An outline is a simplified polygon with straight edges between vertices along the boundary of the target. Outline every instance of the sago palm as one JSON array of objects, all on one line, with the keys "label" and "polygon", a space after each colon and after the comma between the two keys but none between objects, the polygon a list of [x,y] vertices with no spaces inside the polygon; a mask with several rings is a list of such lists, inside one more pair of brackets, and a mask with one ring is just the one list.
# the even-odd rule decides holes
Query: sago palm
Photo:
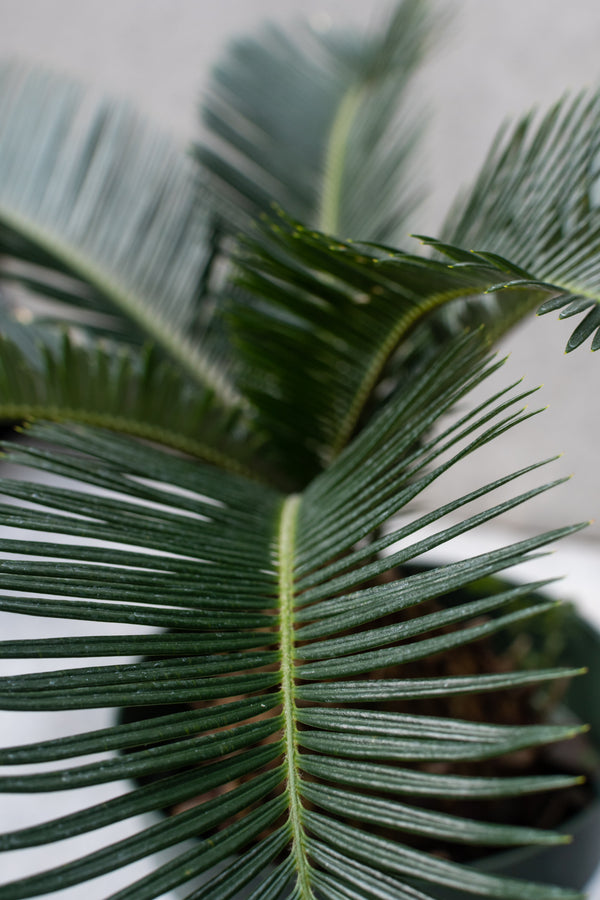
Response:
[{"label": "sago palm", "polygon": [[[522,627],[554,606],[531,584],[514,587],[489,579],[581,526],[566,527],[450,564],[417,568],[418,557],[548,489],[552,481],[495,502],[491,494],[545,464],[538,462],[428,510],[426,488],[454,466],[533,414],[522,407],[531,392],[512,385],[472,407],[468,393],[502,365],[488,357],[490,342],[532,309],[584,315],[569,341],[569,350],[600,333],[596,173],[599,98],[578,96],[500,136],[470,194],[458,203],[429,256],[396,248],[417,197],[410,165],[420,128],[404,98],[429,32],[423,3],[406,0],[375,37],[296,35],[272,29],[234,45],[216,70],[204,111],[209,137],[188,156],[119,104],[104,102],[60,77],[12,63],[0,69],[0,272],[3,296],[0,356],[0,415],[6,423],[28,422],[24,438],[5,444],[6,456],[34,473],[1,482],[3,535],[0,610],[98,625],[96,633],[45,638],[33,628],[29,639],[0,642],[3,659],[77,660],[76,665],[0,678],[0,703],[5,710],[58,711],[111,707],[150,712],[122,717],[109,727],[1,750],[4,772],[0,787],[8,793],[60,791],[130,779],[127,790],[74,813],[0,835],[2,850],[23,849],[23,878],[0,886],[1,900],[33,897],[79,884],[169,847],[171,857],[111,897],[144,900],[178,887],[188,899],[425,900],[450,887],[469,895],[521,900],[574,900],[575,891],[498,877],[430,853],[429,839],[485,848],[565,842],[563,833],[483,821],[440,809],[437,799],[518,797],[574,784],[575,776],[481,775],[480,762],[573,736],[585,726],[549,722],[500,724],[424,714],[420,700],[542,685],[580,672],[554,666],[506,672],[407,675],[407,666]],[[60,841],[165,807],[175,810],[134,834],[38,874],[30,872],[24,848]],[[451,769],[469,763],[469,775]]]}]

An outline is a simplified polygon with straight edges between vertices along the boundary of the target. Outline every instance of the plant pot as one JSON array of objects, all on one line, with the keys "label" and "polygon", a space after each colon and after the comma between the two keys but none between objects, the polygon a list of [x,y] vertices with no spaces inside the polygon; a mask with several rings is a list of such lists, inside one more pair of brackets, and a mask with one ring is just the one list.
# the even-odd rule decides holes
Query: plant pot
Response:
[{"label": "plant pot", "polygon": [[[598,868],[600,861],[600,771],[593,783],[595,798],[585,810],[564,822],[558,830],[571,835],[573,843],[550,847],[526,847],[490,855],[472,864],[474,868],[487,873],[557,885],[568,888],[583,890]],[[575,613],[565,621],[564,647],[558,662],[562,664],[588,667],[587,675],[571,680],[563,703],[580,721],[590,723],[590,740],[600,755],[600,634],[593,625]],[[465,900],[464,895],[448,889],[442,889],[435,894],[442,900]]]},{"label": "plant pot", "polygon": [[[600,862],[600,722],[600,634],[592,624],[574,612],[564,618],[563,646],[556,664],[576,667],[587,666],[588,674],[571,680],[561,706],[580,721],[590,724],[589,736],[595,758],[594,765],[597,775],[593,781],[594,799],[584,810],[568,819],[557,829],[572,836],[572,843],[557,846],[521,848],[489,855],[470,864],[475,868],[486,873],[557,885],[582,890],[597,870]],[[172,707],[135,707],[121,710],[120,721],[131,722],[174,711]],[[437,886],[433,891],[436,900],[465,900],[465,895]],[[432,888],[415,882],[415,886],[431,892]],[[207,879],[205,875],[194,884],[198,887]],[[248,896],[257,885],[253,884],[247,887]],[[186,885],[182,896],[188,892],[190,886]],[[171,810],[165,809],[162,813],[169,815]],[[147,783],[148,779],[141,779],[139,783]]]}]

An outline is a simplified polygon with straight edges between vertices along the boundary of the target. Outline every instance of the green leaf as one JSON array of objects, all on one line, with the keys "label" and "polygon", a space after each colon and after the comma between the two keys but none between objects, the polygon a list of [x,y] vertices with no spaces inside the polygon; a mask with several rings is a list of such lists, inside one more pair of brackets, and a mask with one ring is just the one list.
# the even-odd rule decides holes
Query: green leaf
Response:
[{"label": "green leaf", "polygon": [[318,813],[306,812],[306,820],[310,831],[338,851],[342,851],[342,857],[350,856],[376,867],[430,883],[447,886],[473,894],[512,900],[564,900],[568,897],[578,900],[583,900],[583,894],[545,885],[537,885],[519,880],[487,875],[470,869],[467,876],[464,868],[383,839],[364,835],[364,832],[340,823]]},{"label": "green leaf", "polygon": [[[169,362],[151,344],[138,349],[122,345],[85,344],[74,341],[66,334],[39,333],[35,325],[21,326],[18,342],[0,336],[0,420],[10,422],[37,419],[86,423],[155,441],[236,471],[249,471],[257,445],[240,420],[240,414],[224,410],[219,398],[210,390],[204,390]],[[7,332],[14,339],[14,327]]]},{"label": "green leaf", "polygon": [[303,796],[317,807],[339,815],[340,812],[359,821],[382,825],[405,832],[421,834],[467,844],[488,844],[492,846],[500,844],[560,844],[570,841],[567,835],[543,830],[493,824],[485,824],[432,812],[401,804],[323,785],[305,784],[302,789]]},{"label": "green leaf", "polygon": [[[589,92],[564,98],[543,113],[531,112],[512,126],[501,130],[474,185],[455,205],[448,217],[442,235],[443,243],[431,242],[435,248],[468,266],[478,266],[484,262],[497,272],[495,283],[487,287],[490,294],[507,286],[521,289],[519,299],[506,309],[503,298],[490,306],[495,334],[500,333],[536,304],[540,315],[562,308],[561,319],[588,311],[567,342],[566,352],[571,351],[592,337],[591,349],[600,347],[600,285],[596,263],[600,233],[597,162],[600,118],[600,99],[597,93]],[[475,308],[465,318],[477,319],[479,311]],[[474,249],[475,253],[467,254],[457,248]]]},{"label": "green leaf", "polygon": [[[232,298],[229,315],[235,344],[242,363],[240,387],[255,406],[257,421],[279,446],[281,463],[304,482],[332,461],[386,401],[399,383],[411,390],[414,372],[403,368],[389,369],[397,350],[423,322],[427,322],[439,310],[467,296],[478,297],[498,281],[498,272],[487,261],[476,259],[470,266],[452,266],[436,260],[429,260],[377,245],[337,241],[325,234],[311,231],[282,214],[263,225],[262,237],[245,241],[240,258],[242,296]],[[428,384],[433,391],[439,371],[439,360],[431,354],[420,361],[418,371],[428,365],[435,373]],[[526,288],[509,288],[506,294],[522,293]]]},{"label": "green leaf", "polygon": [[96,752],[99,745],[105,750],[121,750],[131,747],[160,744],[173,739],[189,736],[190,727],[221,728],[267,712],[279,703],[279,698],[277,694],[269,697],[240,701],[183,712],[173,713],[152,718],[147,721],[124,723],[86,734],[56,739],[31,745],[3,748],[0,757],[2,765],[20,765],[88,755]]},{"label": "green leaf", "polygon": [[410,886],[399,887],[397,881],[355,861],[345,860],[342,855],[327,849],[317,841],[311,841],[311,848],[313,855],[326,872],[315,874],[316,883],[325,890],[325,894],[333,900],[362,900],[366,897],[372,898],[384,889],[389,900],[433,900],[428,896]]},{"label": "green leaf", "polygon": [[564,317],[585,314],[566,347],[569,351],[592,336],[592,349],[600,345],[596,248],[598,239],[596,170],[598,99],[594,96],[556,105],[539,124],[530,117],[517,124],[512,134],[500,138],[471,194],[450,217],[442,239],[422,238],[450,262],[413,256],[383,245],[342,241],[304,227],[282,214],[266,223],[254,239],[246,241],[240,260],[240,295],[232,298],[230,317],[234,339],[243,364],[239,385],[255,406],[258,423],[277,441],[282,461],[301,485],[335,458],[399,384],[410,382],[418,366],[435,365],[435,352],[454,334],[484,323],[488,340],[494,340],[531,310],[565,309]]},{"label": "green leaf", "polygon": [[[217,834],[214,838],[202,842],[200,850],[196,847],[182,854],[172,862],[163,866],[151,875],[114,895],[114,900],[149,900],[203,872],[241,850],[252,841],[257,839],[261,832],[273,824],[284,809],[285,801],[281,797],[264,804],[252,816],[235,823]],[[274,841],[270,841],[272,850]],[[276,855],[276,849],[271,852]]]},{"label": "green leaf", "polygon": [[238,891],[254,878],[264,872],[265,867],[269,865],[284,848],[287,842],[286,830],[282,828],[245,854],[242,858],[235,861],[222,872],[209,881],[206,885],[188,896],[188,900],[227,900],[232,897],[239,896]]},{"label": "green leaf", "polygon": [[277,756],[279,748],[271,746],[247,750],[241,757],[235,757],[228,763],[220,759],[217,763],[207,764],[195,773],[188,767],[181,773],[160,778],[153,783],[75,813],[34,826],[0,836],[0,850],[6,851],[58,841],[94,830],[141,813],[174,806],[179,802],[188,799],[192,790],[199,796],[207,791],[222,787],[232,780],[251,774],[256,768],[265,765]]},{"label": "green leaf", "polygon": [[336,31],[320,36],[309,30],[296,28],[293,35],[271,24],[256,37],[237,40],[216,67],[201,111],[210,141],[195,148],[198,159],[211,171],[221,190],[225,190],[255,218],[277,203],[294,216],[311,225],[342,236],[360,234],[364,239],[391,240],[399,234],[418,197],[411,159],[419,133],[415,116],[408,113],[405,95],[411,77],[424,51],[430,27],[424,2],[407,0],[397,5],[380,29],[362,40]]},{"label": "green leaf", "polygon": [[[264,799],[277,780],[277,772],[256,777],[254,781],[232,791],[226,796],[221,796],[208,801],[200,808],[196,807],[150,827],[146,831],[83,857],[75,863],[55,868],[23,880],[3,886],[3,892],[8,900],[37,896],[41,891],[46,893],[85,881],[128,864],[153,852],[173,845],[191,837],[199,837],[225,816],[234,814],[245,808],[249,802]],[[262,825],[269,824],[276,816],[266,817],[263,812]],[[209,849],[213,841],[204,840],[205,849]],[[280,809],[282,803],[275,801]],[[188,870],[187,879],[192,874]]]},{"label": "green leaf", "polygon": [[581,783],[581,779],[565,776],[486,777],[441,775],[401,768],[397,765],[391,766],[379,765],[369,762],[315,755],[306,755],[302,760],[302,767],[305,772],[334,783],[348,784],[367,789],[383,791],[388,795],[397,793],[412,796],[445,796],[477,798],[521,795],[569,786],[575,783]]},{"label": "green leaf", "polygon": [[[163,708],[107,728],[0,751],[1,789],[11,793],[65,790],[137,777],[138,783],[108,800],[0,836],[0,849],[24,849],[51,841],[57,848],[56,866],[0,887],[0,897],[16,900],[78,884],[170,846],[173,859],[114,895],[122,900],[149,900],[202,874],[204,880],[187,895],[201,900],[234,899],[250,883],[256,899],[277,898],[284,889],[296,900],[336,897],[371,900],[376,883],[389,899],[418,900],[438,886],[451,885],[464,893],[501,898],[575,900],[577,893],[490,876],[410,847],[411,833],[484,845],[556,844],[566,837],[520,826],[493,825],[433,807],[448,796],[471,798],[517,796],[578,782],[568,777],[488,777],[476,768],[479,761],[573,736],[585,729],[577,723],[496,724],[400,711],[388,705],[394,700],[540,684],[581,673],[564,667],[497,675],[406,678],[402,662],[431,656],[518,624],[554,605],[539,598],[539,583],[517,588],[495,587],[486,598],[476,595],[482,578],[526,560],[546,544],[575,529],[564,528],[430,571],[398,571],[398,553],[407,564],[425,552],[418,517],[411,521],[402,550],[385,555],[399,536],[380,532],[388,517],[405,511],[436,477],[520,421],[521,394],[504,390],[431,437],[436,421],[492,370],[477,339],[462,339],[408,391],[399,391],[330,468],[301,493],[286,496],[241,477],[99,429],[43,424],[29,429],[30,442],[6,447],[8,458],[51,477],[52,483],[4,481],[0,519],[39,535],[41,540],[3,539],[4,608],[38,617],[64,615],[89,620],[168,625],[170,633],[54,637],[0,643],[0,658],[79,656],[82,666],[8,675],[0,679],[0,705],[10,709],[81,709],[102,705]],[[166,806],[174,813],[124,839],[61,862],[60,841]],[[473,764],[472,774],[432,774],[421,766],[446,761]],[[509,500],[461,522],[463,532],[512,505]],[[481,497],[537,467],[532,466],[474,491]],[[469,502],[464,496],[432,512],[432,522]],[[456,533],[442,524],[432,543],[442,544]],[[60,765],[22,773],[20,767],[54,761]],[[66,544],[50,540],[44,532],[56,530],[67,536]],[[446,597],[438,613],[420,605]],[[127,646],[142,659],[123,660]],[[410,760],[411,770],[391,764]],[[513,503],[539,492],[531,488]]]},{"label": "green leaf", "polygon": [[[199,312],[199,294],[213,260],[211,246],[213,223],[210,195],[200,189],[193,164],[161,134],[157,134],[125,105],[100,101],[65,78],[19,64],[4,63],[0,69],[0,250],[8,282],[16,281],[43,298],[61,303],[44,307],[51,317],[78,322],[81,328],[106,328],[127,343],[148,339],[178,363],[191,379],[216,396],[224,409],[239,409],[240,403],[217,346],[201,334],[207,333],[209,312]],[[104,314],[104,318],[81,316],[81,309]]]}]

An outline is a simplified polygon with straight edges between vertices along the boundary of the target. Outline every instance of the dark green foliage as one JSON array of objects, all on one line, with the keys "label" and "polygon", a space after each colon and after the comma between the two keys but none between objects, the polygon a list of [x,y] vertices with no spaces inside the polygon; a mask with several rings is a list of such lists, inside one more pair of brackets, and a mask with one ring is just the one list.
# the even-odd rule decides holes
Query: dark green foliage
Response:
[{"label": "dark green foliage", "polygon": [[[389,877],[391,844],[370,827],[384,824],[398,833],[392,872],[425,872],[425,857],[402,842],[403,833],[436,834],[452,841],[498,845],[562,842],[562,834],[482,823],[418,808],[419,797],[442,797],[448,791],[477,797],[524,793],[572,783],[573,779],[528,777],[514,779],[443,777],[402,769],[407,762],[484,759],[570,736],[578,727],[555,725],[500,726],[400,713],[385,707],[396,698],[412,699],[435,694],[499,689],[577,674],[574,670],[545,670],[479,678],[416,680],[402,677],[401,663],[449,650],[545,611],[549,603],[520,603],[537,585],[508,590],[443,611],[385,623],[390,613],[410,609],[527,558],[541,546],[573,530],[567,528],[451,565],[366,587],[375,573],[395,572],[400,556],[406,562],[423,552],[418,518],[401,530],[407,548],[382,557],[375,550],[398,542],[398,531],[372,542],[375,530],[457,460],[492,439],[522,418],[514,392],[493,399],[484,416],[478,409],[433,441],[425,440],[434,419],[489,372],[476,339],[455,346],[406,393],[399,391],[356,441],[299,497],[286,498],[253,482],[97,431],[35,426],[29,434],[42,444],[9,449],[10,459],[71,481],[74,487],[4,482],[7,496],[34,499],[46,512],[3,506],[0,519],[20,527],[79,537],[77,544],[19,543],[20,559],[5,563],[3,608],[37,616],[56,615],[170,625],[171,633],[0,643],[0,656],[108,657],[85,667],[0,679],[0,704],[8,709],[81,709],[101,705],[175,705],[175,712],[90,733],[2,751],[0,761],[7,766],[62,759],[67,766],[47,773],[3,777],[0,788],[13,793],[64,790],[131,777],[156,776],[160,779],[83,812],[0,837],[0,846],[10,849],[63,839],[142,812],[206,795],[205,802],[78,861],[0,889],[3,898],[27,897],[85,880],[195,835],[201,842],[118,896],[154,897],[246,847],[236,864],[213,876],[200,896],[232,896],[251,877],[273,882],[270,864],[289,853],[285,884],[298,877],[304,896],[321,897],[326,884],[344,892],[365,859],[353,836],[360,821],[369,851],[367,877]],[[509,898],[517,887],[451,864],[430,862],[426,881]],[[85,763],[80,759],[101,749],[128,749],[127,755]],[[535,489],[488,510],[488,518],[535,494]],[[397,667],[397,678],[380,681],[370,673],[383,665]],[[152,658],[134,663],[110,662],[124,652]],[[523,896],[543,898],[546,889],[522,886]],[[325,860],[339,854],[344,849],[335,875]],[[283,629],[297,619],[296,644]],[[427,394],[430,381],[438,385],[437,404]],[[463,530],[481,522],[481,515],[464,519]],[[112,543],[108,553],[95,545],[99,537]],[[447,634],[435,632],[452,622],[458,628]],[[441,453],[445,460],[432,470],[431,461]],[[370,537],[365,550],[352,549]],[[182,701],[196,702],[181,712]]]},{"label": "dark green foliage", "polygon": [[[599,148],[600,98],[598,93],[589,92],[559,101],[543,115],[532,112],[510,129],[502,129],[472,189],[450,212],[443,234],[443,244],[433,241],[434,246],[463,266],[480,266],[483,260],[497,273],[497,287],[524,287],[532,291],[538,286],[553,295],[538,308],[539,316],[560,309],[561,320],[587,312],[567,342],[566,352],[570,352],[592,337],[591,350],[600,348],[600,286],[597,263],[600,235],[599,174],[597,162]],[[497,329],[503,326],[502,303],[494,308],[493,318]],[[515,314],[511,312],[503,327],[513,323]],[[471,255],[463,253],[459,248],[479,251]]]},{"label": "dark green foliage", "polygon": [[296,29],[293,36],[274,26],[266,27],[258,38],[237,41],[214,70],[209,92],[202,105],[202,115],[212,141],[196,148],[196,156],[228,194],[232,191],[236,204],[255,219],[275,203],[306,224],[345,237],[359,234],[363,239],[382,240],[398,239],[417,198],[412,157],[419,130],[417,118],[407,111],[406,88],[430,38],[430,21],[424,4],[416,0],[398,4],[381,30],[369,36],[337,33],[318,36],[306,28]]},{"label": "dark green foliage", "polygon": [[[541,302],[566,317],[591,309],[571,340],[574,347],[597,329],[595,178],[597,100],[558,104],[536,128],[527,120],[498,144],[469,197],[452,215],[432,260],[394,246],[414,201],[409,168],[420,124],[410,110],[406,87],[429,38],[428,10],[420,0],[405,0],[373,36],[290,37],[275,28],[233,46],[216,70],[204,111],[210,135],[193,163],[121,105],[100,102],[64,79],[12,64],[0,68],[0,419],[28,423],[18,441],[3,442],[9,462],[26,467],[1,482],[0,534],[0,611],[27,617],[33,625],[27,640],[0,640],[0,659],[42,661],[42,668],[0,676],[0,708],[26,713],[118,708],[124,714],[107,728],[70,730],[41,742],[0,748],[2,792],[44,794],[130,780],[119,794],[0,835],[0,851],[19,851],[86,835],[149,811],[171,813],[69,861],[48,869],[0,886],[0,900],[33,897],[78,885],[166,849],[153,872],[116,891],[112,900],[150,900],[178,887],[189,900],[435,900],[443,886],[500,900],[575,900],[579,893],[488,875],[438,856],[432,839],[480,848],[564,844],[564,833],[501,823],[439,807],[445,799],[519,798],[580,783],[571,775],[490,775],[483,762],[576,736],[585,725],[532,716],[528,723],[487,722],[423,711],[421,701],[514,690],[531,692],[582,673],[544,658],[524,670],[414,674],[409,665],[434,662],[530,629],[556,605],[539,594],[546,583],[498,584],[494,576],[543,553],[548,545],[582,527],[568,526],[447,564],[417,569],[420,557],[560,483],[513,487],[550,461],[535,462],[428,509],[428,485],[532,415],[523,405],[533,392],[513,385],[471,408],[468,394],[502,365],[487,355],[491,340]],[[64,637],[37,630],[48,618],[65,620]],[[510,485],[508,500],[491,496]],[[23,307],[33,296],[40,314]]]},{"label": "dark green foliage", "polygon": [[[29,326],[19,327],[8,314],[2,349],[0,417],[9,421],[42,414],[109,425],[111,415],[122,420],[114,427],[151,437],[151,430],[198,442],[195,452],[202,456],[202,439],[199,434],[199,410],[209,409],[214,429],[203,441],[212,458],[218,432],[234,437],[242,401],[235,390],[220,331],[209,323],[212,306],[208,286],[214,218],[191,162],[160,133],[156,133],[124,105],[99,102],[64,78],[6,63],[0,67],[0,275],[8,290],[18,285],[43,304],[27,345]],[[71,337],[60,351],[61,333],[69,326]],[[175,408],[170,410],[160,394],[166,391]],[[141,344],[152,341],[151,360]]]},{"label": "dark green foliage", "polygon": [[[522,311],[536,305],[549,287],[525,284],[504,290],[496,285],[500,271],[486,259],[469,254],[469,266],[452,266],[378,245],[338,241],[280,215],[263,226],[262,240],[244,241],[239,261],[241,273],[236,282],[244,289],[230,301],[230,321],[242,366],[239,380],[242,390],[254,403],[260,424],[282,448],[282,465],[306,478],[334,459],[396,386],[413,376],[409,367],[389,368],[396,349],[410,338],[415,328],[454,300],[471,296],[477,298],[492,288],[514,309],[516,293]],[[434,394],[438,391],[432,379],[428,386]]]}]

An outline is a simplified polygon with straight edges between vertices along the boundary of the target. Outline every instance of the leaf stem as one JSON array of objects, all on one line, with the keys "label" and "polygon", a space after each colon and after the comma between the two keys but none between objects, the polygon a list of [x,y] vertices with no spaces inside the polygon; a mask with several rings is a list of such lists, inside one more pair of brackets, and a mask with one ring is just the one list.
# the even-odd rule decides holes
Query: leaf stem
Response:
[{"label": "leaf stem", "polygon": [[349,134],[363,99],[364,89],[361,85],[354,85],[345,94],[339,106],[330,131],[326,152],[321,207],[318,226],[321,231],[330,234],[337,234],[340,224],[340,212],[342,192],[342,186],[345,170]]},{"label": "leaf stem", "polygon": [[364,372],[364,376],[356,392],[352,403],[338,425],[336,438],[332,445],[328,463],[334,460],[342,451],[351,439],[364,408],[381,376],[388,359],[413,327],[417,324],[428,314],[440,307],[454,300],[482,293],[478,285],[475,289],[462,287],[456,290],[436,293],[424,298],[409,311],[400,316],[372,357]]},{"label": "leaf stem", "polygon": [[299,495],[290,495],[283,504],[280,521],[278,543],[280,622],[281,648],[281,682],[283,705],[285,760],[290,827],[292,835],[291,857],[294,861],[297,873],[297,896],[303,900],[314,900],[310,884],[309,872],[306,856],[299,786],[297,729],[295,711],[295,692],[294,673],[295,657],[294,634],[294,568],[297,519],[301,499]]},{"label": "leaf stem", "polygon": [[1,205],[0,210],[0,224],[23,237],[59,261],[69,274],[82,280],[94,288],[115,307],[118,312],[130,319],[154,342],[160,346],[192,376],[198,383],[211,389],[227,409],[244,408],[245,404],[224,372],[214,363],[179,329],[171,327],[168,316],[159,314],[142,296],[138,296],[133,290],[128,290],[98,264],[42,226],[35,223],[6,205]]},{"label": "leaf stem", "polygon": [[0,423],[29,422],[33,420],[43,420],[61,423],[68,422],[98,427],[150,441],[179,451],[193,457],[215,465],[234,474],[241,475],[252,480],[261,480],[259,476],[249,467],[215,447],[170,429],[125,416],[64,406],[42,405],[32,405],[24,403],[0,403]]}]

